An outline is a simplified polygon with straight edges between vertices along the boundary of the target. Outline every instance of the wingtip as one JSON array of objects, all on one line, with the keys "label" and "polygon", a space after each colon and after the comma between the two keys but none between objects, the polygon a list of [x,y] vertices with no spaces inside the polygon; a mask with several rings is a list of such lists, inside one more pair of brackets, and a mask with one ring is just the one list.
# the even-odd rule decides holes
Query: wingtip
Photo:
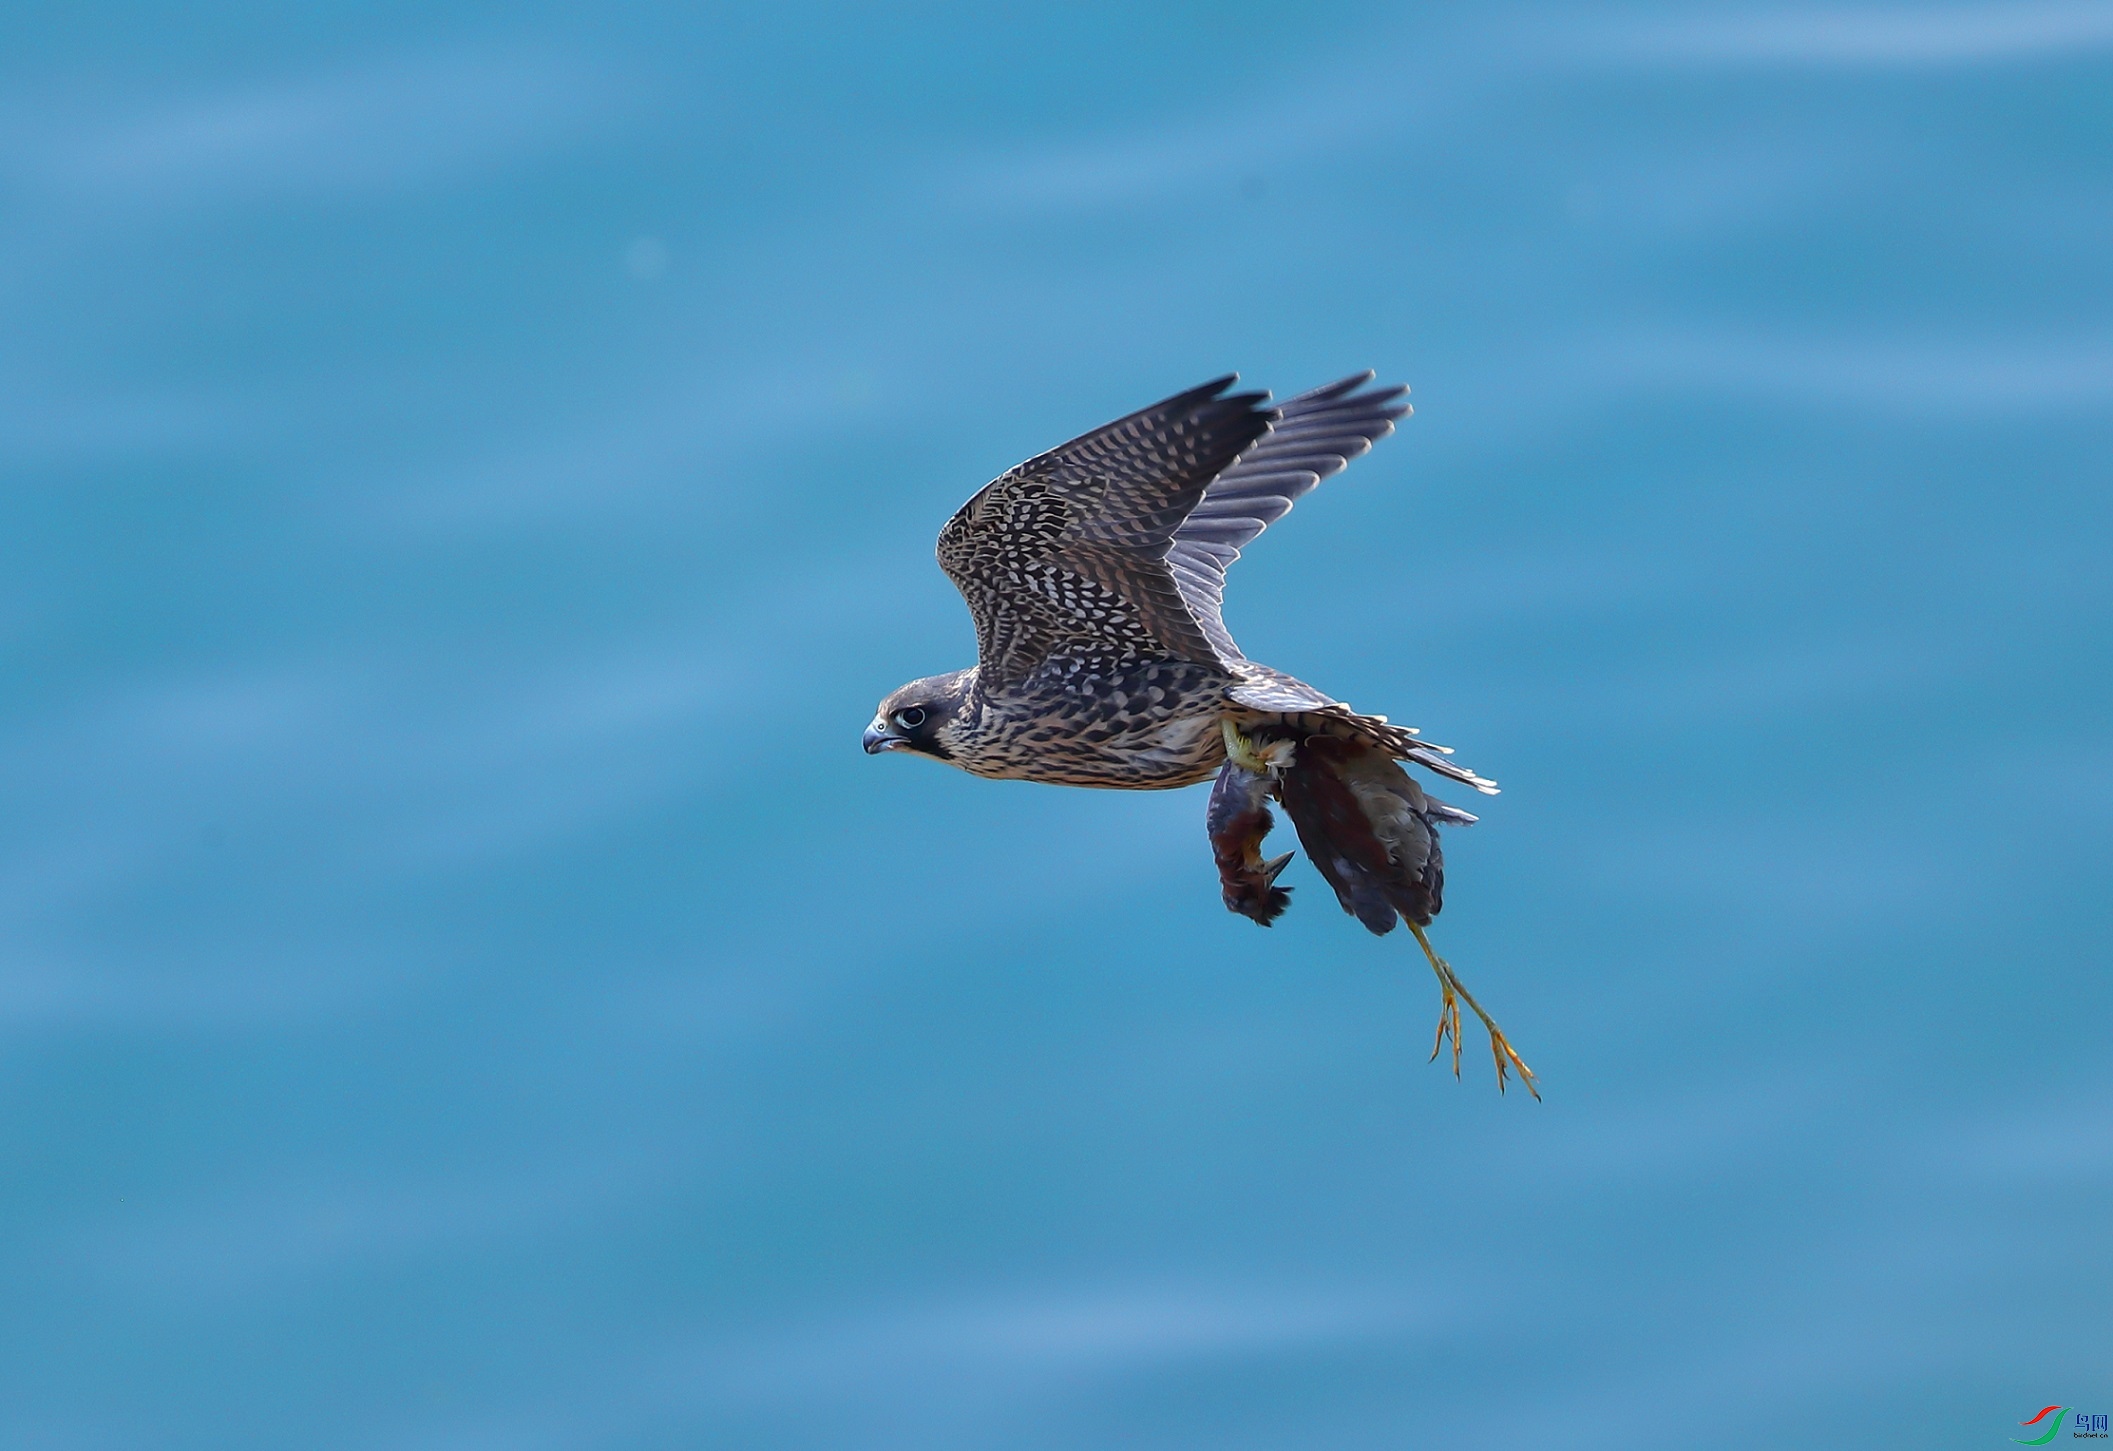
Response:
[{"label": "wingtip", "polygon": [[1314,388],[1299,397],[1306,399],[1333,401],[1347,397],[1376,378],[1376,371],[1368,369]]},{"label": "wingtip", "polygon": [[[1343,393],[1354,393],[1375,382],[1378,376],[1376,370],[1368,369],[1360,373],[1349,376],[1330,386],[1331,391],[1339,390]],[[1382,401],[1403,396],[1410,392],[1410,384],[1395,384],[1381,385],[1369,393],[1362,394],[1360,401]]]},{"label": "wingtip", "polygon": [[[1410,391],[1408,384],[1383,385],[1370,391],[1360,391],[1376,380],[1377,372],[1368,369],[1310,390],[1287,401],[1286,406],[1295,403],[1340,407],[1354,407],[1362,412],[1367,410],[1391,421],[1408,415],[1414,410],[1403,400]],[[1373,437],[1384,437],[1384,431]]]}]

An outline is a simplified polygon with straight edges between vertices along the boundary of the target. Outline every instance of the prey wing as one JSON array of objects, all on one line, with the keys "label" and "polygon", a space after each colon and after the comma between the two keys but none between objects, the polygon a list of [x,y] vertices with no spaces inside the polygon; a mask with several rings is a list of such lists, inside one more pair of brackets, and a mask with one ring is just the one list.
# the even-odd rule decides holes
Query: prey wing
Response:
[{"label": "prey wing", "polygon": [[1169,546],[1209,488],[1273,423],[1264,393],[1227,394],[1237,375],[1229,375],[1117,420],[1011,469],[976,494],[940,531],[937,560],[960,590],[976,623],[980,672],[993,685],[1017,682],[1058,651],[1078,649],[1176,658],[1222,666],[1238,659],[1237,650],[1223,651],[1198,618],[1169,560]]}]

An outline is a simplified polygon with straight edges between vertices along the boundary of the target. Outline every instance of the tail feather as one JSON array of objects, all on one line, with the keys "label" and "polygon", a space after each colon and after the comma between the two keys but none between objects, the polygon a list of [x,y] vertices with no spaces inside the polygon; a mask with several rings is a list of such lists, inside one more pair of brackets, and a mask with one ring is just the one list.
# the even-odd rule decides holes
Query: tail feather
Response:
[{"label": "tail feather", "polygon": [[1407,760],[1487,794],[1498,794],[1498,784],[1448,759],[1452,749],[1420,740],[1417,730],[1388,721],[1384,715],[1365,715],[1296,678],[1252,662],[1244,662],[1242,679],[1227,689],[1227,696],[1235,705],[1258,711],[1276,713],[1282,722],[1300,730],[1355,737],[1398,759]]}]

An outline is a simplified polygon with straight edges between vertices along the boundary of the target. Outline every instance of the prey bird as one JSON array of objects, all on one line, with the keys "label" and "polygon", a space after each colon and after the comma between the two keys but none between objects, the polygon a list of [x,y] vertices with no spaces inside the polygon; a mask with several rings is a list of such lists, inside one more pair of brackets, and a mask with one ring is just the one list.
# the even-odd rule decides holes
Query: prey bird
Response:
[{"label": "prey bird", "polygon": [[936,555],[975,619],[977,665],[907,683],[886,697],[863,735],[865,751],[921,753],[982,777],[1115,789],[1168,789],[1216,777],[1206,819],[1226,907],[1266,926],[1287,908],[1290,889],[1276,884],[1291,854],[1265,860],[1260,845],[1274,823],[1268,802],[1278,803],[1343,908],[1376,935],[1406,921],[1441,983],[1441,1012],[1432,1058],[1451,1040],[1454,1074],[1459,1075],[1461,1001],[1488,1029],[1500,1091],[1511,1068],[1538,1099],[1535,1077],[1424,932],[1443,904],[1439,826],[1471,824],[1477,817],[1430,797],[1399,764],[1406,761],[1490,795],[1496,784],[1449,760],[1451,752],[1378,715],[1362,714],[1301,680],[1246,658],[1227,631],[1221,612],[1226,573],[1243,549],[1321,481],[1366,451],[1409,411],[1405,387],[1372,387],[1369,371],[1272,405],[1266,392],[1230,392],[1238,375],[1227,375],[1107,424],[1009,470],[977,492],[940,531]]}]

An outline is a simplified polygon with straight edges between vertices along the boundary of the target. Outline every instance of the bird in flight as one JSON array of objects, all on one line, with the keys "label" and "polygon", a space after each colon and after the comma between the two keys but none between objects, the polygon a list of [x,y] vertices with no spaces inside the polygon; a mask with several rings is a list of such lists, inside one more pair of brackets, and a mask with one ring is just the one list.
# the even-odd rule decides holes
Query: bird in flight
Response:
[{"label": "bird in flight", "polygon": [[1498,788],[1384,716],[1362,714],[1302,681],[1243,656],[1220,613],[1227,569],[1251,542],[1321,481],[1366,451],[1409,411],[1405,387],[1372,387],[1369,371],[1271,405],[1267,392],[1230,392],[1238,375],[1224,376],[1107,424],[1009,470],[977,492],[940,531],[936,555],[975,619],[977,665],[907,683],[886,697],[863,735],[866,753],[919,753],[985,777],[1128,790],[1179,788],[1216,776],[1206,821],[1226,907],[1266,926],[1287,908],[1290,890],[1275,883],[1292,855],[1262,856],[1276,801],[1344,909],[1377,935],[1405,920],[1440,980],[1441,1010],[1432,1059],[1450,1042],[1459,1076],[1461,1001],[1488,1029],[1500,1091],[1511,1068],[1538,1099],[1535,1077],[1424,932],[1442,906],[1441,825],[1468,825],[1478,818],[1429,796],[1399,763],[1408,762],[1491,795]]}]

